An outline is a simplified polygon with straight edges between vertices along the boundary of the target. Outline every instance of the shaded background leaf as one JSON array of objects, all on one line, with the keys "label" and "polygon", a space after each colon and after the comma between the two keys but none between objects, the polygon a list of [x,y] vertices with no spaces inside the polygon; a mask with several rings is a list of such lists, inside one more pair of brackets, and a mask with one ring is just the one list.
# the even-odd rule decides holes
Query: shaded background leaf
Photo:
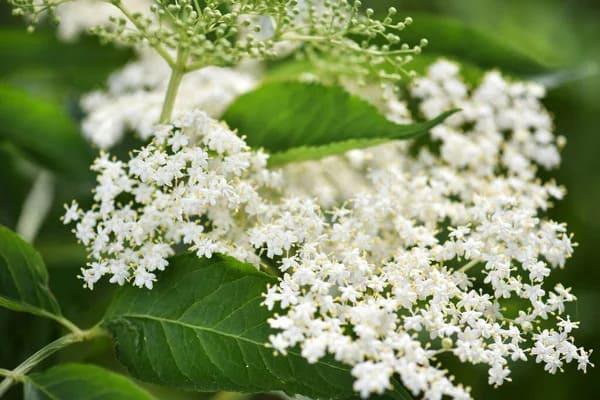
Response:
[{"label": "shaded background leaf", "polygon": [[0,306],[6,307],[13,310],[27,312],[39,315],[60,315],[60,308],[48,285],[48,274],[45,266],[39,254],[27,243],[16,234],[5,227],[0,225]]},{"label": "shaded background leaf", "polygon": [[127,378],[123,376],[100,367],[87,364],[61,364],[43,372],[29,375],[25,381],[24,394],[25,400],[114,400],[151,400],[155,398]]},{"label": "shaded background leaf", "polygon": [[[424,51],[428,54],[436,56],[446,55],[459,60],[469,62],[484,68],[499,68],[504,71],[519,75],[524,75],[538,73],[548,70],[557,64],[558,60],[533,54],[516,46],[513,42],[492,32],[463,22],[455,18],[417,11],[409,12],[402,8],[402,15],[410,15],[415,22],[405,29],[402,36],[404,42],[418,44],[421,38],[426,38],[429,42]],[[374,6],[382,9],[382,3]]]},{"label": "shaded background leaf", "polygon": [[131,51],[124,49],[118,49],[111,45],[102,45],[93,37],[83,37],[73,43],[61,42],[56,36],[56,32],[49,29],[43,29],[32,34],[27,33],[21,25],[14,27],[7,27],[0,29],[0,57],[3,61],[0,65],[0,75],[3,80],[18,81],[30,86],[33,76],[38,75],[38,82],[42,77],[52,82],[57,89],[61,87],[65,90],[82,92],[102,86],[107,76],[131,57]]},{"label": "shaded background leaf", "polygon": [[23,90],[8,85],[0,84],[0,138],[8,141],[41,165],[53,171],[70,176],[80,176],[88,170],[94,154],[92,150],[82,137],[76,123],[64,107],[48,100],[37,98]]}]

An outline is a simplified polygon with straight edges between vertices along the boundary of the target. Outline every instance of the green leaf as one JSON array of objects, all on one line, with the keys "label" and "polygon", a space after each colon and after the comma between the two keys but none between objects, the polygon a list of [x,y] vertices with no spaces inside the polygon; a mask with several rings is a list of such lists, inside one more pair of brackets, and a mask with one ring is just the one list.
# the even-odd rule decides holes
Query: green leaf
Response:
[{"label": "green leaf", "polygon": [[35,97],[22,90],[0,83],[0,139],[7,140],[39,164],[53,171],[73,177],[79,177],[86,173],[93,158],[93,152],[84,140],[74,122],[67,112],[66,108],[52,102]]},{"label": "green leaf", "polygon": [[[373,139],[352,139],[319,146],[306,146],[296,147],[286,151],[274,153],[269,159],[269,166],[276,167],[291,162],[296,162],[319,159],[336,154],[341,154],[354,149],[362,149],[378,145],[389,141],[389,138],[377,138]],[[427,131],[455,112],[455,110],[451,110],[429,121],[412,125],[416,134]]]},{"label": "green leaf", "polygon": [[[329,359],[310,364],[295,350],[285,355],[276,355],[267,344],[269,335],[273,333],[267,322],[271,314],[261,303],[268,284],[275,284],[276,279],[258,271],[252,266],[224,256],[215,256],[211,259],[200,259],[192,255],[182,255],[172,259],[169,266],[152,291],[130,287],[121,289],[105,316],[104,324],[116,339],[118,356],[133,376],[154,383],[199,391],[216,391],[261,392],[279,390],[292,394],[300,394],[315,398],[337,399],[354,397],[350,368]],[[406,391],[398,384],[390,395],[397,399],[411,399]]]},{"label": "green leaf", "polygon": [[230,126],[246,136],[247,143],[253,147],[261,147],[273,154],[273,165],[294,161],[293,156],[298,156],[302,159],[313,159],[350,150],[355,145],[360,148],[391,140],[412,138],[424,133],[451,113],[444,114],[431,121],[409,125],[402,125],[389,121],[370,103],[350,94],[340,87],[311,83],[274,81],[266,83],[257,89],[238,98],[226,111],[223,118]]},{"label": "green leaf", "polygon": [[107,45],[101,45],[95,38],[83,37],[72,43],[66,43],[59,40],[54,30],[44,30],[30,34],[21,28],[5,28],[0,30],[0,76],[10,75],[12,79],[22,75],[24,71],[39,70],[51,75],[53,80],[61,85],[82,90],[88,90],[103,83],[107,75],[130,58],[131,52],[126,50]]},{"label": "green leaf", "polygon": [[469,62],[483,68],[499,68],[504,71],[518,75],[538,74],[549,70],[555,61],[542,59],[522,50],[503,39],[476,28],[456,19],[423,13],[411,13],[414,22],[402,32],[402,41],[411,44],[418,44],[421,38],[427,38],[429,43],[424,50],[425,54],[446,56],[463,61]]},{"label": "green leaf", "polygon": [[3,226],[0,226],[0,306],[15,310],[55,319],[59,318],[61,314],[59,306],[51,292],[48,285],[48,276],[46,268],[39,254],[27,243],[15,233]]},{"label": "green leaf", "polygon": [[549,73],[532,76],[531,79],[537,82],[545,87],[549,90],[553,90],[578,81],[590,79],[600,75],[600,66],[595,63],[583,63],[583,64],[570,68],[560,69]]},{"label": "green leaf", "polygon": [[126,377],[96,366],[81,364],[64,364],[54,367],[44,372],[28,375],[25,380],[24,395],[24,400],[147,400],[153,400],[152,396]]}]

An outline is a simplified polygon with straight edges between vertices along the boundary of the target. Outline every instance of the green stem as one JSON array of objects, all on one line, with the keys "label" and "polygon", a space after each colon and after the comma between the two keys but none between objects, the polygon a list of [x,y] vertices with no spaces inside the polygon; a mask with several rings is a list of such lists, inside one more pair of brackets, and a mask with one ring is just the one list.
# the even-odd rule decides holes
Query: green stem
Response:
[{"label": "green stem", "polygon": [[57,316],[53,318],[53,319],[62,325],[69,330],[72,334],[76,335],[80,335],[84,333],[81,329],[72,322],[69,320],[61,316]]},{"label": "green stem", "polygon": [[206,67],[207,65],[206,61],[202,60],[202,61],[193,62],[189,63],[186,67],[186,72],[190,72],[195,71],[202,68]]},{"label": "green stem", "polygon": [[211,400],[242,400],[248,397],[249,397],[249,395],[245,393],[232,392],[224,391],[220,391],[222,392],[217,392],[212,398]]},{"label": "green stem", "polygon": [[171,74],[168,85],[159,121],[161,123],[166,123],[170,121],[172,114],[178,90],[182,79],[186,71],[187,52],[178,48],[176,64],[172,66]]},{"label": "green stem", "polygon": [[[134,26],[143,34],[147,33],[144,27],[138,20],[135,15],[125,8],[121,2],[110,1],[110,3],[117,7]],[[149,40],[151,46],[170,66],[174,66],[175,63],[172,56],[169,53],[160,43],[156,43],[155,41]]]},{"label": "green stem", "polygon": [[11,371],[2,369],[0,373],[6,377],[0,384],[0,398],[4,395],[13,384],[23,380],[26,374],[38,364],[56,352],[72,344],[94,339],[108,334],[103,328],[96,326],[88,330],[81,330],[77,327],[77,332],[70,333],[57,339],[36,352],[14,369]]},{"label": "green stem", "polygon": [[0,306],[5,307],[19,311],[28,313],[53,320],[60,324],[74,334],[81,334],[82,330],[73,323],[60,314],[56,314],[37,307],[19,304],[17,302],[11,301],[1,296],[0,297]]},{"label": "green stem", "polygon": [[463,272],[465,272],[467,271],[479,263],[479,260],[472,260],[466,264],[457,271]]},{"label": "green stem", "polygon": [[281,276],[281,271],[276,267],[272,265],[268,264],[264,262],[261,262],[261,266],[264,271],[270,275],[277,277]]}]

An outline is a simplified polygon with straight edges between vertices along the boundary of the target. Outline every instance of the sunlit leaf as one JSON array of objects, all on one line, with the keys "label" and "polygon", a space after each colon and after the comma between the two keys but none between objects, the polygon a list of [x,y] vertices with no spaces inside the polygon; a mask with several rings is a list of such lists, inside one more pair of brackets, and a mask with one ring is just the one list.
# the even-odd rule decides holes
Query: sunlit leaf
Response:
[{"label": "sunlit leaf", "polygon": [[430,128],[443,121],[450,113],[443,114],[433,120],[420,123],[401,125],[388,120],[370,103],[350,94],[340,87],[309,83],[286,81],[274,81],[263,85],[257,89],[240,97],[228,108],[223,117],[226,122],[244,136],[250,146],[264,149],[273,155],[271,165],[278,165],[288,162],[312,159],[345,152],[354,148],[362,148],[382,143],[389,140],[408,139],[426,133]]}]

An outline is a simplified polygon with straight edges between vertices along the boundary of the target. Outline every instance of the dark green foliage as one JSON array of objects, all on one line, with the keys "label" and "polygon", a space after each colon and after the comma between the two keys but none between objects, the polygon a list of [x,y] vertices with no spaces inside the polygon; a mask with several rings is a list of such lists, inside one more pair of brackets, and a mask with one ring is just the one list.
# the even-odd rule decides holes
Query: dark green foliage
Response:
[{"label": "dark green foliage", "polygon": [[24,394],[24,400],[132,400],[151,400],[155,398],[150,394],[125,377],[100,367],[82,364],[63,364],[40,373],[35,373],[28,376],[25,381]]},{"label": "dark green foliage", "polygon": [[13,310],[26,312],[38,315],[49,316],[60,315],[60,308],[48,286],[48,273],[41,257],[35,250],[15,233],[0,225],[0,306],[6,307]]},{"label": "dark green foliage", "polygon": [[[349,368],[332,360],[324,360],[311,365],[295,350],[286,355],[275,355],[273,349],[267,345],[269,335],[273,333],[267,322],[271,314],[260,302],[268,284],[275,284],[275,279],[258,271],[252,266],[224,256],[216,256],[212,259],[199,259],[193,255],[183,255],[172,259],[167,271],[161,274],[160,280],[152,291],[128,287],[120,291],[108,311],[104,323],[114,336],[119,357],[135,377],[154,383],[201,391],[225,390],[229,391],[258,392],[281,390],[291,394],[301,394],[314,398],[346,398],[354,396]],[[404,390],[398,385],[391,395],[398,399],[410,399]]]},{"label": "dark green foliage", "polygon": [[0,83],[0,138],[8,141],[37,163],[53,171],[70,176],[79,177],[87,171],[93,158],[93,152],[80,133],[76,123],[68,113],[64,106],[47,100],[36,97],[23,90]]}]

